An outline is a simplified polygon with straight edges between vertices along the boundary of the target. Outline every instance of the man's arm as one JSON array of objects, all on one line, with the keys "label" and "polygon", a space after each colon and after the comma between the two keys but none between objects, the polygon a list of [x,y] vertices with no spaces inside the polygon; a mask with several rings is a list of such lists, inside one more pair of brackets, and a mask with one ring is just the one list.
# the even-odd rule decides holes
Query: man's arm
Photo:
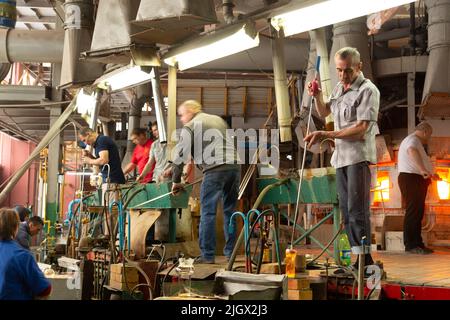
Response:
[{"label": "man's arm", "polygon": [[425,166],[424,163],[424,162],[418,150],[414,147],[409,147],[407,150],[408,155],[410,156],[412,160],[419,168],[421,175],[426,179],[431,177],[432,176],[432,172],[428,171]]},{"label": "man's arm", "polygon": [[145,177],[151,169],[155,163],[156,162],[154,156],[150,157],[142,171],[139,175],[137,179],[138,182],[144,179]]},{"label": "man's arm", "polygon": [[128,163],[123,171],[124,175],[128,174],[128,173],[133,171],[136,167],[136,164],[135,164],[131,162],[129,163]]},{"label": "man's arm", "polygon": [[[328,116],[331,112],[330,104],[324,102],[322,91],[321,89],[314,90],[314,87],[311,82],[308,85],[308,93],[309,95],[314,97],[315,99],[315,107],[317,112],[320,116],[324,118]],[[317,80],[313,80],[313,82],[317,82]],[[316,86],[318,87],[318,83]]]},{"label": "man's arm", "polygon": [[104,150],[99,152],[99,158],[95,159],[91,159],[87,157],[83,157],[83,163],[86,163],[90,165],[102,166],[109,163],[109,152],[108,150]]},{"label": "man's arm", "polygon": [[343,129],[336,131],[316,131],[311,133],[304,138],[304,142],[308,142],[308,148],[326,138],[337,139],[355,140],[359,140],[363,139],[366,132],[370,125],[370,121],[364,120],[360,120],[353,125]]}]

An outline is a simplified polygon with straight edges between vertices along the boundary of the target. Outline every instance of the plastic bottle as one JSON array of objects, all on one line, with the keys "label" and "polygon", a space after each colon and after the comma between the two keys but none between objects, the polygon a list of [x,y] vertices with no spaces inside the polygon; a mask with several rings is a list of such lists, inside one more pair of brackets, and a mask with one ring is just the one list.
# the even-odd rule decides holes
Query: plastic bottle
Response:
[{"label": "plastic bottle", "polygon": [[287,248],[286,250],[285,261],[286,272],[285,272],[287,277],[291,278],[295,278],[295,272],[296,274],[295,267],[295,266],[297,251],[294,249]]},{"label": "plastic bottle", "polygon": [[340,236],[338,244],[340,261],[341,265],[345,266],[349,266],[351,263],[351,246],[348,239],[347,235],[344,231]]}]

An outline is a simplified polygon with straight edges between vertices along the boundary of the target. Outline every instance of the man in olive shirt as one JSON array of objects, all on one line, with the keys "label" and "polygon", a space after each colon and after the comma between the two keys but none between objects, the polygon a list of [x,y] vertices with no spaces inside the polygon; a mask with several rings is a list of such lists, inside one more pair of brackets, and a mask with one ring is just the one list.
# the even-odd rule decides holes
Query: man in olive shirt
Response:
[{"label": "man in olive shirt", "polygon": [[[199,231],[199,243],[201,254],[200,263],[214,263],[216,246],[215,228],[216,222],[216,210],[218,201],[223,200],[224,227],[223,225],[226,244],[223,250],[224,255],[229,258],[233,251],[235,240],[235,234],[228,234],[230,219],[235,210],[237,201],[240,176],[240,168],[237,162],[237,153],[233,142],[225,131],[229,128],[221,117],[202,112],[202,107],[200,103],[194,100],[189,100],[182,103],[178,109],[178,114],[183,126],[180,133],[180,139],[175,148],[172,169],[172,190],[175,194],[182,188],[181,179],[184,166],[193,160],[195,165],[203,172],[203,178],[200,195],[201,213]],[[233,227],[235,231],[235,221],[231,221]]]}]

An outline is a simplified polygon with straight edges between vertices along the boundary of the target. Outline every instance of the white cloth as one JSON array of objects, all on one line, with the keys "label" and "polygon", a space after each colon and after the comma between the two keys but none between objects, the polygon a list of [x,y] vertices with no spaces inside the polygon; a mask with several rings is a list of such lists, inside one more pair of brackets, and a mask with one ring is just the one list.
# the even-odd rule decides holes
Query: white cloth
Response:
[{"label": "white cloth", "polygon": [[400,145],[398,156],[398,172],[410,173],[422,175],[418,165],[408,153],[408,148],[412,147],[416,148],[418,151],[426,169],[431,173],[433,172],[433,168],[430,159],[426,153],[424,148],[418,137],[413,133],[405,138]]}]

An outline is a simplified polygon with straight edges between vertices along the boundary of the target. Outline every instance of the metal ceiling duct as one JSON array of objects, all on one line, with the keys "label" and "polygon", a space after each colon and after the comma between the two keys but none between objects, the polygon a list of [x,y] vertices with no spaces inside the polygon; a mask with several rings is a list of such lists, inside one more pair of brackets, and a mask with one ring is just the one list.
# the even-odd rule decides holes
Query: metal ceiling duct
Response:
[{"label": "metal ceiling duct", "polygon": [[131,39],[131,34],[139,31],[140,29],[130,24],[130,21],[135,19],[138,11],[140,0],[100,0],[97,12],[96,21],[90,50],[82,53],[83,58],[99,62],[125,65],[129,63],[132,58],[137,65],[155,66],[160,64],[156,56],[156,49],[153,43]]},{"label": "metal ceiling duct", "polygon": [[91,43],[91,37],[93,25],[93,4],[91,0],[67,0],[64,4],[65,16],[65,21],[64,25],[65,33],[60,88],[66,88],[72,86],[78,86],[91,83],[103,73],[103,64],[81,61],[79,58],[81,52],[87,50]]},{"label": "metal ceiling duct", "polygon": [[422,98],[423,102],[420,112],[420,118],[436,118],[450,117],[450,23],[450,0],[425,0],[428,11],[428,43],[429,57]]},{"label": "metal ceiling duct", "polygon": [[334,57],[336,52],[343,47],[353,47],[358,49],[362,63],[362,70],[365,77],[373,80],[373,77],[369,50],[366,20],[366,16],[335,24],[333,27],[333,42],[330,55],[330,68],[331,88],[334,88],[338,81],[338,77],[335,71],[335,67]]},{"label": "metal ceiling duct", "polygon": [[38,62],[42,62],[61,63],[63,54],[64,32],[57,30],[50,30],[46,31],[34,30],[2,29],[0,27],[0,63],[25,62],[29,63]]},{"label": "metal ceiling duct", "polygon": [[132,36],[143,39],[149,42],[167,44],[173,44],[182,40],[191,35],[196,28],[209,24],[217,23],[217,17],[213,0],[141,0],[136,20],[132,22],[135,25],[147,29]]}]

